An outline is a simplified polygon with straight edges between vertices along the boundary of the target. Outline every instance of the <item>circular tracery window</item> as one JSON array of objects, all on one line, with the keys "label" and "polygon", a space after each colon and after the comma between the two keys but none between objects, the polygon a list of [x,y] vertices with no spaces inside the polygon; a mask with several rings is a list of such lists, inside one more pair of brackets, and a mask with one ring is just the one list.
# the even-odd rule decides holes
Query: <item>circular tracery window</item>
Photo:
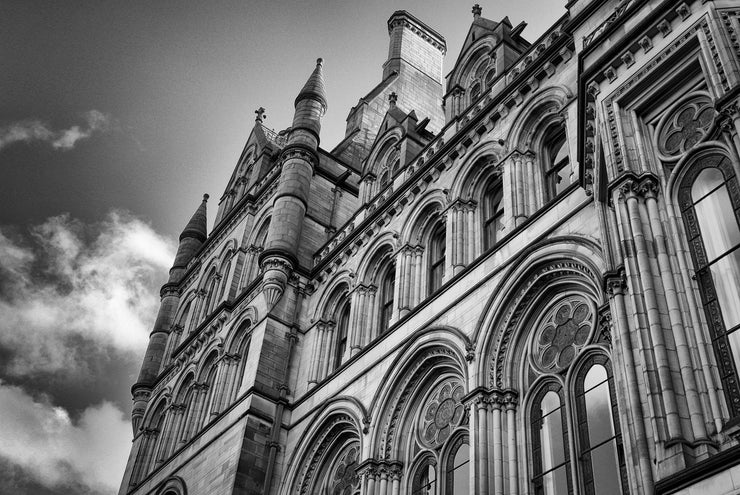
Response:
[{"label": "circular tracery window", "polygon": [[461,402],[464,392],[464,387],[459,380],[452,379],[442,382],[428,398],[423,408],[418,430],[421,444],[432,449],[439,446],[446,441],[455,427],[461,424],[464,414],[464,407]]},{"label": "circular tracery window", "polygon": [[574,295],[558,301],[550,307],[542,320],[536,333],[533,344],[533,355],[536,366],[546,372],[559,372],[568,367],[575,357],[577,353],[587,342],[593,328],[594,314],[591,303],[582,296]]},{"label": "circular tracery window", "polygon": [[340,458],[332,478],[330,494],[335,495],[352,495],[359,486],[360,479],[357,473],[358,461],[358,448],[353,446],[344,453]]},{"label": "circular tracery window", "polygon": [[710,98],[707,94],[701,93],[692,96],[676,105],[661,121],[659,125],[658,141],[659,151],[662,157],[667,160],[676,159],[701,141],[707,134],[713,124],[716,113]]}]

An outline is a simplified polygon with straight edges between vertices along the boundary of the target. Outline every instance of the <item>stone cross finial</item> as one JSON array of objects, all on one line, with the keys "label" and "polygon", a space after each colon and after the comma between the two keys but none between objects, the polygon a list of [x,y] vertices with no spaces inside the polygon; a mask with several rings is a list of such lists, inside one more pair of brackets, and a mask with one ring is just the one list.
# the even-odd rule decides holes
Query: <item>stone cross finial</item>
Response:
[{"label": "stone cross finial", "polygon": [[265,114],[266,110],[262,107],[260,107],[254,112],[257,116],[255,119],[256,122],[260,123],[264,122],[262,121],[268,117]]},{"label": "stone cross finial", "polygon": [[397,102],[398,96],[395,92],[391,92],[388,97],[389,102],[391,106],[395,106]]},{"label": "stone cross finial", "polygon": [[478,19],[481,15],[482,11],[482,9],[479,4],[475,4],[472,8],[472,12],[474,16],[474,19]]}]

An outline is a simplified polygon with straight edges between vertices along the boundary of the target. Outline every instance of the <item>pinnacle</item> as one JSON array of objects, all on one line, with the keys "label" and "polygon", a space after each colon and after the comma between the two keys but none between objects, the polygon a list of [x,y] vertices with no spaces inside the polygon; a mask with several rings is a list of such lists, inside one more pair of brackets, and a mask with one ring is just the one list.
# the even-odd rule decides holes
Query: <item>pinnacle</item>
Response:
[{"label": "pinnacle", "polygon": [[198,239],[202,241],[205,241],[207,237],[207,213],[206,204],[209,197],[209,194],[203,194],[203,200],[180,235],[180,240],[189,237]]},{"label": "pinnacle", "polygon": [[323,73],[323,58],[318,58],[316,62],[316,67],[301,90],[296,98],[295,103],[296,107],[301,100],[309,98],[313,99],[321,103],[326,111],[327,103]]}]

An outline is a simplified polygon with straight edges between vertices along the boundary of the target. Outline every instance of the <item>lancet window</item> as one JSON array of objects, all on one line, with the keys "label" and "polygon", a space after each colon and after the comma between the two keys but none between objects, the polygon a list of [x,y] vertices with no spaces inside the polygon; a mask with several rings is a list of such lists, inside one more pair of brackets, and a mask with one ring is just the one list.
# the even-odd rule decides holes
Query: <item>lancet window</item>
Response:
[{"label": "lancet window", "polygon": [[381,334],[387,330],[389,326],[393,311],[395,282],[395,266],[391,264],[387,269],[382,279],[380,294],[380,301],[379,334]]},{"label": "lancet window", "polygon": [[429,240],[429,294],[433,293],[440,288],[444,281],[446,257],[446,233],[444,224],[439,224],[432,233]]},{"label": "lancet window", "polygon": [[697,279],[727,400],[732,416],[740,416],[740,388],[738,384],[738,372],[740,365],[740,268],[740,192],[733,166],[728,157],[715,153],[700,159],[689,169],[679,188],[678,197],[696,272]]},{"label": "lancet window", "polygon": [[503,227],[504,218],[503,199],[503,190],[500,181],[490,181],[484,193],[483,214],[483,219],[484,245],[485,249],[492,247],[498,240],[501,234]]},{"label": "lancet window", "polygon": [[545,138],[545,143],[543,153],[545,172],[545,185],[546,199],[549,200],[554,198],[564,191],[571,183],[572,179],[572,172],[566,136],[565,128],[562,124],[547,134]]}]

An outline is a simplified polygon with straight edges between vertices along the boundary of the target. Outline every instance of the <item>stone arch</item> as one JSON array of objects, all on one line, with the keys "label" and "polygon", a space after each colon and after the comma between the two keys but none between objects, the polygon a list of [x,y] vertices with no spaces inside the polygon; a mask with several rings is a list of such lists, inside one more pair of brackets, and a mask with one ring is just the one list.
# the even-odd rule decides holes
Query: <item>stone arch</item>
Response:
[{"label": "stone arch", "polygon": [[510,150],[518,149],[520,151],[535,150],[539,148],[540,142],[549,127],[555,122],[562,122],[561,112],[573,97],[571,92],[567,88],[559,86],[554,86],[546,88],[535,93],[524,107],[511,127],[506,141]]},{"label": "stone arch", "polygon": [[378,137],[367,159],[366,159],[362,174],[363,176],[372,173],[378,176],[379,168],[379,160],[386,156],[390,148],[400,141],[403,136],[403,129],[399,126],[395,126],[385,131],[382,135]]},{"label": "stone arch", "polygon": [[377,275],[382,266],[389,262],[393,262],[393,254],[395,253],[396,247],[392,238],[392,234],[386,233],[380,241],[373,244],[372,248],[368,249],[359,264],[357,272],[357,280],[361,282],[372,282],[377,279]]},{"label": "stone arch", "polygon": [[[251,330],[255,325],[258,320],[257,310],[253,306],[249,306],[238,313],[232,320],[232,324],[224,343],[225,352],[234,353],[240,348],[240,344],[243,339],[244,333],[251,333]],[[244,324],[248,324],[246,328]]]},{"label": "stone arch", "polygon": [[371,406],[372,424],[376,426],[373,431],[370,445],[371,455],[380,460],[397,461],[406,460],[408,446],[403,440],[404,432],[410,428],[413,421],[413,416],[421,406],[418,402],[431,386],[441,378],[456,377],[467,387],[467,366],[462,348],[466,347],[464,340],[455,332],[445,328],[436,328],[428,331],[410,343],[399,354],[382,381],[384,385],[373,399]]},{"label": "stone arch", "polygon": [[450,191],[450,197],[455,199],[460,198],[466,200],[474,200],[480,195],[475,192],[492,172],[493,173],[495,166],[487,167],[479,167],[480,160],[485,158],[490,157],[493,165],[498,164],[504,155],[504,150],[497,140],[487,140],[477,145],[465,158],[454,177]]},{"label": "stone arch", "polygon": [[172,476],[164,481],[156,491],[156,495],[187,495],[188,491],[187,490],[186,484],[183,479],[178,476]]},{"label": "stone arch", "polygon": [[365,413],[359,402],[342,396],[328,403],[316,415],[306,428],[288,463],[287,475],[280,493],[285,494],[302,494],[315,493],[315,488],[327,478],[333,463],[346,445],[357,444],[357,460],[362,459],[363,445],[363,437],[362,433]]},{"label": "stone arch", "polygon": [[342,294],[348,294],[353,285],[351,280],[349,271],[345,270],[336,274],[335,276],[326,286],[319,297],[314,315],[313,321],[317,321],[322,319],[328,314],[333,314],[331,310],[339,301]]},{"label": "stone arch", "polygon": [[678,186],[683,180],[687,173],[691,168],[693,164],[705,157],[714,154],[721,154],[730,158],[732,162],[736,163],[740,162],[740,159],[733,150],[733,148],[719,141],[710,141],[696,145],[690,150],[678,161],[667,179],[666,192],[665,196],[667,201],[671,204],[677,204],[677,194]]},{"label": "stone arch", "polygon": [[447,201],[440,190],[434,190],[417,199],[415,207],[409,214],[401,232],[401,245],[409,243],[420,243],[430,221],[435,221],[440,218],[444,220],[442,213],[446,205]]},{"label": "stone arch", "polygon": [[497,40],[494,35],[490,34],[480,38],[468,48],[467,52],[460,58],[453,76],[450,80],[447,90],[449,91],[457,85],[464,87],[471,72],[484,56],[492,54],[494,50]]},{"label": "stone arch", "polygon": [[510,388],[519,389],[523,382],[523,353],[530,334],[523,326],[532,319],[547,301],[546,293],[550,293],[553,286],[563,290],[575,291],[589,297],[597,307],[603,302],[602,283],[600,275],[603,271],[603,260],[597,247],[588,240],[576,237],[553,239],[535,246],[521,256],[504,277],[501,285],[490,299],[480,318],[476,333],[477,348],[481,357],[478,361],[478,386],[503,389]]}]

